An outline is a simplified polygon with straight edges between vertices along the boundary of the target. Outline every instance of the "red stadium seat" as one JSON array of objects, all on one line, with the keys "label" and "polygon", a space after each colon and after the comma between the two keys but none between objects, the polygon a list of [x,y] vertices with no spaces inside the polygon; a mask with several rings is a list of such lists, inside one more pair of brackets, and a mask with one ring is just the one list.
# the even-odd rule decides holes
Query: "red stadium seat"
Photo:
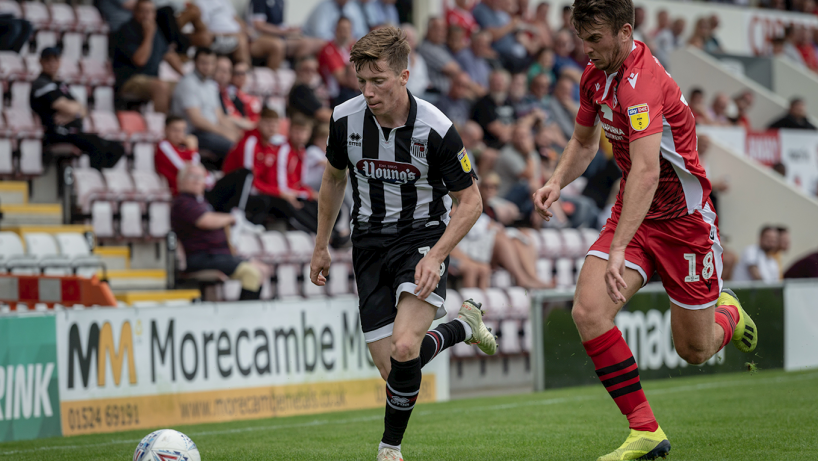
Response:
[{"label": "red stadium seat", "polygon": [[75,12],[77,27],[88,33],[107,33],[108,27],[104,22],[98,10],[93,5],[87,4],[89,5],[79,5],[75,6]]},{"label": "red stadium seat", "polygon": [[27,20],[31,22],[35,29],[45,28],[50,26],[51,20],[47,6],[41,2],[22,2],[23,12],[23,17]]},{"label": "red stadium seat", "polygon": [[74,30],[77,25],[74,10],[70,5],[63,3],[52,3],[49,8],[51,15],[51,22],[52,28],[65,31],[66,30]]},{"label": "red stadium seat", "polygon": [[118,111],[117,116],[122,132],[126,134],[132,141],[139,141],[144,139],[148,135],[147,131],[147,127],[144,120],[139,112],[131,111]]}]

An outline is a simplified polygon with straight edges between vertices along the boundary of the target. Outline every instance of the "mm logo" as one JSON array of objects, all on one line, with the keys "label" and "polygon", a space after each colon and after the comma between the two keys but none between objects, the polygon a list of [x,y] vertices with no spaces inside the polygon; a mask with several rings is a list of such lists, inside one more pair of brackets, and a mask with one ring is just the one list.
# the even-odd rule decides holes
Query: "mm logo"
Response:
[{"label": "mm logo", "polygon": [[137,379],[134,358],[133,336],[130,321],[125,321],[122,325],[118,336],[119,342],[115,344],[112,325],[108,322],[103,323],[101,329],[96,322],[91,323],[87,336],[87,340],[84,348],[81,339],[79,328],[76,323],[72,324],[69,331],[68,358],[68,388],[72,390],[75,386],[75,362],[79,362],[83,388],[88,388],[91,366],[96,363],[97,387],[103,388],[106,384],[106,364],[110,362],[115,386],[120,386],[122,375],[123,363],[127,356],[129,384],[137,384]]}]

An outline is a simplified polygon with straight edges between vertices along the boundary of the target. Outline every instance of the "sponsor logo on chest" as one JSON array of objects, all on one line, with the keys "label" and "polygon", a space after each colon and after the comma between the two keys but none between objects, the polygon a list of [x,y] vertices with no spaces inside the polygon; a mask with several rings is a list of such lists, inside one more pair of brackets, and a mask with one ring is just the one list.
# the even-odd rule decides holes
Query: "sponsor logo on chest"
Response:
[{"label": "sponsor logo on chest", "polygon": [[373,159],[362,159],[357,162],[356,169],[359,174],[371,180],[377,180],[388,183],[401,185],[415,183],[421,176],[420,170],[413,164]]}]

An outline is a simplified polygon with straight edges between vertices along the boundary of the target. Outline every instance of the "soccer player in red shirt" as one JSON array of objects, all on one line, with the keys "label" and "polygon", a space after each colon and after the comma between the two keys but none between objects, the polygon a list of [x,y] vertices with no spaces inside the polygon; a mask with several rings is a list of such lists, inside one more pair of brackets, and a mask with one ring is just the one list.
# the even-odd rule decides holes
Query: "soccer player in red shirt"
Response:
[{"label": "soccer player in red shirt", "polygon": [[624,173],[612,215],[588,253],[577,283],[572,315],[585,348],[594,363],[597,374],[623,414],[627,416],[631,431],[623,446],[598,460],[653,459],[667,454],[671,445],[657,422],[643,392],[633,355],[614,322],[615,315],[634,293],[657,271],[671,300],[671,325],[676,352],[690,364],[702,364],[731,341],[743,352],[753,351],[757,343],[757,329],[730,289],[722,289],[722,252],[716,214],[709,199],[711,187],[698,157],[694,118],[679,88],[643,43],[633,40],[634,7],[631,0],[575,0],[573,7],[573,23],[590,60],[581,78],[580,107],[572,137],[551,179],[533,195],[536,207],[546,221],[553,215],[548,208],[559,198],[561,189],[582,174],[597,152],[600,129],[612,143],[616,161]]}]

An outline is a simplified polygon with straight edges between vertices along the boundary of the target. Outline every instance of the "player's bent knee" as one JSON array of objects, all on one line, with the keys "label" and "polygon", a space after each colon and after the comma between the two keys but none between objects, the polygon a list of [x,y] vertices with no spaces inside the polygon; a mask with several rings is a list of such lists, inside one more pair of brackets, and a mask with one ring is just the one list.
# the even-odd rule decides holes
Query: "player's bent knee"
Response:
[{"label": "player's bent knee", "polygon": [[700,365],[707,361],[710,357],[707,351],[702,348],[699,348],[693,345],[677,345],[676,349],[679,356],[691,365]]},{"label": "player's bent knee", "polygon": [[398,338],[394,342],[393,348],[393,352],[392,357],[396,360],[400,362],[404,362],[413,359],[417,354],[416,348],[414,341]]}]

